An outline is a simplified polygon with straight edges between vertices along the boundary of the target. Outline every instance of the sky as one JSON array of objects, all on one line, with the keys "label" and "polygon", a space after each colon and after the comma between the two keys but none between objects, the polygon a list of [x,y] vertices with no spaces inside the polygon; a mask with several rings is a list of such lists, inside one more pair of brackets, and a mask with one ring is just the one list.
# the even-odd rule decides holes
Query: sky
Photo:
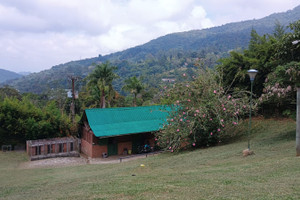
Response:
[{"label": "sky", "polygon": [[292,9],[300,4],[300,0],[83,0],[0,0],[0,68],[17,72],[38,72],[50,68],[55,65],[62,64],[73,60],[77,60],[105,55],[149,42],[151,40],[170,33],[208,28],[228,23],[261,18],[276,12],[284,12]]}]

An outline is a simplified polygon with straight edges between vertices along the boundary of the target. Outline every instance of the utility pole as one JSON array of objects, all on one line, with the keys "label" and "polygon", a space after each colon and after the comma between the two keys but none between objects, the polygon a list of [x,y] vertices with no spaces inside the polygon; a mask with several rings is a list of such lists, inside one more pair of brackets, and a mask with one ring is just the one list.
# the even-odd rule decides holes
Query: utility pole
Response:
[{"label": "utility pole", "polygon": [[297,122],[296,127],[296,156],[300,156],[300,87],[297,87],[297,109],[296,124]]},{"label": "utility pole", "polygon": [[73,125],[75,122],[75,81],[79,80],[78,79],[78,77],[73,76],[69,76],[69,79],[71,79],[72,85],[72,101],[70,106],[71,118]]},{"label": "utility pole", "polygon": [[[297,93],[297,99],[296,116],[296,156],[300,156],[300,86],[299,84],[298,86],[296,82]],[[294,40],[296,41],[292,41],[292,45],[297,45],[300,41],[300,40]],[[292,49],[292,55],[293,57],[293,47]],[[294,57],[291,58],[293,58],[294,61]]]}]

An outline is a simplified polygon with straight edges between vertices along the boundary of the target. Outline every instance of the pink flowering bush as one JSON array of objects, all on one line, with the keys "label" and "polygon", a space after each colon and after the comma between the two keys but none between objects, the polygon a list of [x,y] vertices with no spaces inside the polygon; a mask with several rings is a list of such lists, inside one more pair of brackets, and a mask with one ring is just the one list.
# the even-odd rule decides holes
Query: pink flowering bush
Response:
[{"label": "pink flowering bush", "polygon": [[163,100],[165,104],[173,105],[173,110],[167,122],[162,130],[158,133],[156,138],[159,145],[163,148],[175,151],[187,148],[205,146],[215,145],[222,141],[227,140],[233,137],[231,133],[232,128],[238,125],[242,117],[249,113],[249,99],[246,94],[242,92],[231,94],[227,94],[224,88],[221,86],[219,74],[211,70],[201,70],[198,77],[188,83],[182,83],[176,84],[166,91]]},{"label": "pink flowering bush", "polygon": [[259,100],[261,105],[262,111],[266,114],[270,113],[280,115],[286,115],[290,117],[296,116],[296,93],[297,87],[300,87],[300,63],[295,62],[291,62],[283,66],[277,66],[274,72],[270,73],[267,77],[264,84],[263,94],[260,96]]}]

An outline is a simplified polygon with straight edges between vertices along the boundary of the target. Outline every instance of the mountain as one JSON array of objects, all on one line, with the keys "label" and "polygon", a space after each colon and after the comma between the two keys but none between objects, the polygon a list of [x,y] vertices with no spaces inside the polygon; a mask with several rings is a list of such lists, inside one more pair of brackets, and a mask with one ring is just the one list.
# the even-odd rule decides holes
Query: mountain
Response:
[{"label": "mountain", "polygon": [[255,19],[241,22],[231,23],[217,27],[201,30],[194,30],[185,32],[169,34],[158,38],[147,43],[130,49],[105,56],[105,59],[112,60],[130,60],[137,61],[145,58],[149,54],[156,55],[163,51],[169,51],[173,49],[178,49],[184,51],[191,51],[208,50],[212,52],[216,49],[223,52],[241,47],[242,48],[247,47],[250,39],[250,33],[252,29],[256,30],[258,34],[269,34],[273,33],[275,23],[278,21],[281,25],[286,26],[290,23],[300,19],[300,4],[298,7],[283,13],[276,13],[258,20]]},{"label": "mountain", "polygon": [[23,76],[26,76],[32,73],[30,72],[19,72],[17,73]]},{"label": "mountain", "polygon": [[8,80],[17,79],[23,76],[19,74],[14,72],[2,69],[0,69],[0,83],[2,83]]},{"label": "mountain", "polygon": [[[256,30],[258,34],[273,34],[276,21],[285,26],[300,19],[300,5],[292,10],[286,12],[273,14],[264,18],[232,23],[213,28],[176,33],[166,35],[153,40],[145,44],[122,51],[104,56],[100,55],[97,57],[81,60],[73,61],[55,66],[50,69],[38,73],[34,73],[16,80],[5,82],[23,92],[41,93],[51,89],[60,88],[70,88],[71,85],[68,77],[72,75],[84,78],[87,75],[94,69],[93,64],[109,61],[118,68],[116,72],[121,77],[113,84],[119,92],[122,87],[124,79],[133,76],[143,76],[143,80],[149,85],[154,86],[158,86],[163,78],[175,78],[180,81],[182,73],[187,73],[192,75],[195,69],[194,63],[200,58],[205,66],[213,67],[219,58],[227,56],[229,51],[234,50],[247,48],[250,38],[250,33],[252,29]],[[77,82],[77,87],[84,83]]]}]

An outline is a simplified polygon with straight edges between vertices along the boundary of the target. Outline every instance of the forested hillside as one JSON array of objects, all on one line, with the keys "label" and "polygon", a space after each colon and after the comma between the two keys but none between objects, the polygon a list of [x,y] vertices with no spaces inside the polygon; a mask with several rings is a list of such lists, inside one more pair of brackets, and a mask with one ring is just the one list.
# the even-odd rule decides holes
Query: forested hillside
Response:
[{"label": "forested hillside", "polygon": [[11,79],[16,79],[21,77],[23,76],[19,74],[14,72],[2,69],[0,69],[0,83],[4,82]]},{"label": "forested hillside", "polygon": [[[68,76],[72,75],[83,78],[87,76],[94,68],[93,64],[109,61],[113,65],[117,67],[116,73],[121,77],[114,82],[114,88],[120,92],[125,79],[134,76],[142,76],[145,83],[153,87],[157,87],[161,83],[163,78],[174,78],[179,79],[182,73],[192,74],[195,68],[194,64],[196,60],[201,59],[204,65],[212,68],[220,58],[228,56],[230,50],[242,50],[247,47],[250,40],[251,30],[255,29],[258,34],[272,34],[276,23],[279,23],[285,27],[290,23],[300,19],[300,5],[293,10],[283,13],[273,14],[262,19],[227,24],[222,26],[201,30],[195,30],[186,32],[170,34],[156,39],[142,45],[119,52],[104,56],[99,55],[98,57],[77,61],[73,61],[55,66],[48,70],[37,73],[31,74],[16,81],[5,82],[23,92],[44,93],[52,89],[63,88],[70,88],[71,85]],[[78,81],[77,87],[84,83]]]}]

